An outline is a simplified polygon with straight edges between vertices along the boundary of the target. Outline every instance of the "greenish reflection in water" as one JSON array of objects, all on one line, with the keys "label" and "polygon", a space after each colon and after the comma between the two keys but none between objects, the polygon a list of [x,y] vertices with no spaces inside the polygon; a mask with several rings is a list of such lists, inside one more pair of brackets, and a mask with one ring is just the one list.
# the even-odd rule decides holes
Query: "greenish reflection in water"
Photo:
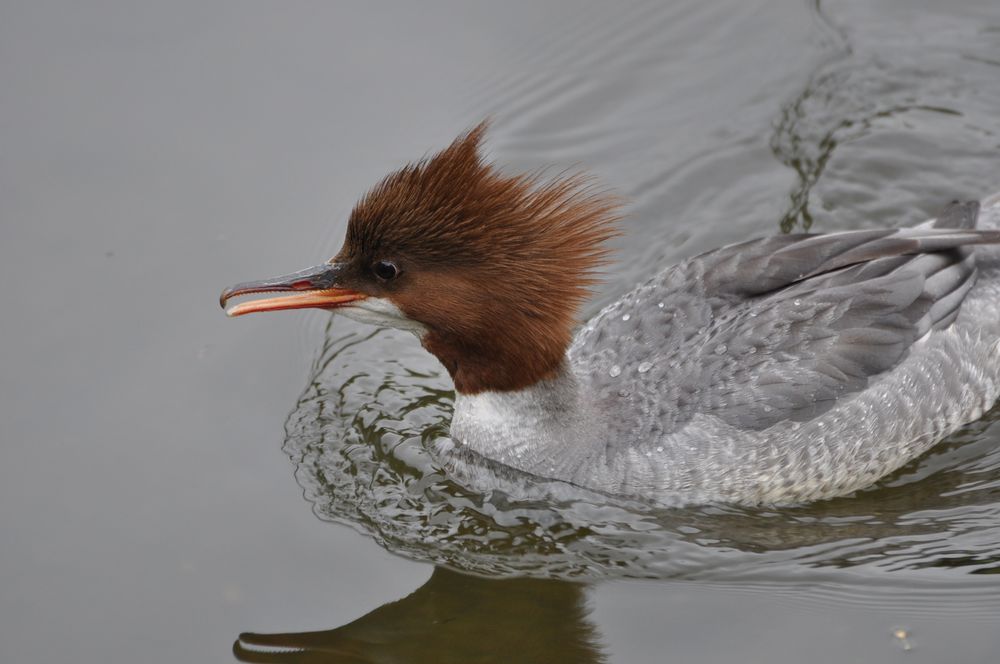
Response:
[{"label": "greenish reflection in water", "polygon": [[564,581],[526,578],[488,579],[463,575],[438,567],[427,582],[405,598],[384,605],[343,626],[324,631],[275,634],[242,633],[233,647],[238,661],[281,663],[363,662],[462,663],[553,663],[594,664],[604,661],[594,626],[588,620],[583,585]]}]

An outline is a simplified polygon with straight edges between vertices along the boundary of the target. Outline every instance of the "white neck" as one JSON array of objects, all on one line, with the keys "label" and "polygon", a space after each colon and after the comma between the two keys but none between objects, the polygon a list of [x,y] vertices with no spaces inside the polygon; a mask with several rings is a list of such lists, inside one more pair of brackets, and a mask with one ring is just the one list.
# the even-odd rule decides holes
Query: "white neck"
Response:
[{"label": "white neck", "polygon": [[483,392],[472,395],[457,394],[451,429],[452,439],[458,444],[477,454],[523,471],[542,476],[566,478],[574,473],[577,467],[585,465],[590,457],[583,448],[592,446],[596,415],[576,377],[567,368],[558,375],[521,390],[504,392]]}]

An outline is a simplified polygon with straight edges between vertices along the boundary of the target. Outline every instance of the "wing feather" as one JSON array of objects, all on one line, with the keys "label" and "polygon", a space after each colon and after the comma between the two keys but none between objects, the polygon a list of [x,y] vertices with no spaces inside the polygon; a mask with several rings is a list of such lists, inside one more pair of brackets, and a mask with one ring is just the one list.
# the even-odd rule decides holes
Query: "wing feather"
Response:
[{"label": "wing feather", "polygon": [[[644,408],[657,408],[659,429],[673,431],[699,413],[713,415],[738,428],[760,430],[784,420],[803,421],[820,415],[840,399],[860,390],[904,360],[916,342],[930,331],[952,324],[977,275],[972,245],[1000,243],[1000,232],[973,229],[979,203],[953,203],[934,223],[914,228],[778,236],[729,246],[689,259],[657,277],[605,311],[576,342],[570,356],[593,369],[608,398],[649,399]],[[608,348],[609,341],[630,337],[645,346],[654,366],[639,370],[624,363],[627,350]],[[606,379],[608,363],[625,370],[613,381]],[[654,315],[648,302],[653,298],[660,302]]]}]

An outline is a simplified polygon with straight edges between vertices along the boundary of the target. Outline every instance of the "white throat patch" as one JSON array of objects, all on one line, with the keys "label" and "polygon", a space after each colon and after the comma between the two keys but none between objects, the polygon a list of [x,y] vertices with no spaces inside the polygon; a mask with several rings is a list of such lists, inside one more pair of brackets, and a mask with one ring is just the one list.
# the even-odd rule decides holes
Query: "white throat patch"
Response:
[{"label": "white throat patch", "polygon": [[428,329],[420,323],[409,318],[394,304],[386,298],[368,297],[337,308],[333,312],[363,323],[384,327],[389,327],[412,332],[421,339]]}]

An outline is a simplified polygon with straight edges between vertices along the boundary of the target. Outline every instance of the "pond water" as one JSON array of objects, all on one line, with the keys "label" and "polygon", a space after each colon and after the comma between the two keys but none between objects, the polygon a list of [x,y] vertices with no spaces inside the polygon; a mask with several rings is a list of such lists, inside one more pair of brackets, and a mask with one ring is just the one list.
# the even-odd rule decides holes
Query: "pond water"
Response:
[{"label": "pond water", "polygon": [[409,337],[310,311],[226,320],[214,301],[223,285],[316,264],[338,250],[353,201],[386,172],[445,145],[457,134],[490,116],[489,155],[509,170],[585,168],[629,202],[616,260],[586,311],[591,315],[639,280],[683,257],[726,243],[778,232],[896,226],[920,222],[953,198],[980,198],[1000,189],[1000,9],[992,0],[575,2],[501,3],[7,3],[0,7],[0,276],[4,277],[0,396],[0,662],[515,662],[843,662],[996,662],[1000,652],[1000,414],[998,408],[871,489],[843,499],[786,509],[691,508],[668,510],[584,493],[562,498],[470,490],[439,472],[427,450],[446,433],[453,397],[444,370]]}]

